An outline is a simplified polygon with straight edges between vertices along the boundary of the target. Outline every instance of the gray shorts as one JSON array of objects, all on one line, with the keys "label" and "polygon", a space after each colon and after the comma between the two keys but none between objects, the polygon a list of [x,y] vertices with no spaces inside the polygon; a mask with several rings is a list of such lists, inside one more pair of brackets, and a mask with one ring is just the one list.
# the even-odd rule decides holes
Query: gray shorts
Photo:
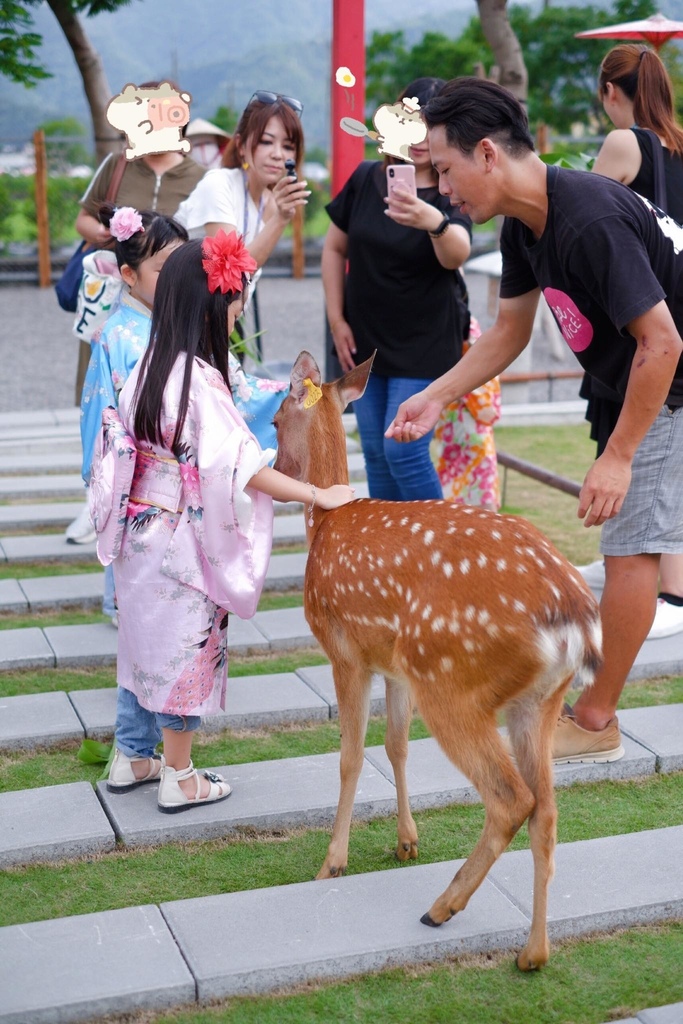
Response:
[{"label": "gray shorts", "polygon": [[632,464],[632,480],[623,505],[617,516],[605,523],[602,528],[600,550],[602,554],[621,556],[641,554],[683,553],[683,408],[672,410],[664,406],[638,448]]}]

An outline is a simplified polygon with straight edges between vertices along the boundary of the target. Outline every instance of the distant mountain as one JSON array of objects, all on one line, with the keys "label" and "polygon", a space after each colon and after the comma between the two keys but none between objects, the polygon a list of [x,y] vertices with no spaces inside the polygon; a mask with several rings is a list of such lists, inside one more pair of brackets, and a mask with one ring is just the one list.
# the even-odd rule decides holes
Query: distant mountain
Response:
[{"label": "distant mountain", "polygon": [[[126,83],[172,76],[193,94],[192,114],[210,118],[221,103],[241,109],[255,89],[264,88],[298,96],[305,105],[304,122],[308,144],[328,146],[329,95],[332,0],[251,0],[247,4],[229,0],[197,0],[190,6],[186,0],[135,0],[114,13],[83,20],[90,38],[102,56],[113,93]],[[54,77],[29,90],[0,77],[0,143],[11,137],[27,138],[40,122],[72,115],[89,124],[81,82],[70,50],[49,8],[44,4],[35,10],[35,29],[44,37],[40,56]],[[409,0],[366,0],[366,32],[403,29],[410,42],[429,29],[456,35],[477,9],[472,0]]]}]

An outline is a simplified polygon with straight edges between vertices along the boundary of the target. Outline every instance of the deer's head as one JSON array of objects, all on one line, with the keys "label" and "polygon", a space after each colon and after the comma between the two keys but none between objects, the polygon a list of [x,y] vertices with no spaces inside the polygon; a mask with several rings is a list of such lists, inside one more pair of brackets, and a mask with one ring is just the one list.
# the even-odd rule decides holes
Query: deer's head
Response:
[{"label": "deer's head", "polygon": [[[298,480],[309,479],[325,487],[327,478],[334,482],[344,482],[347,478],[345,440],[341,416],[348,403],[361,397],[365,391],[374,356],[335,381],[323,385],[320,371],[314,358],[304,350],[298,357],[292,369],[289,394],[274,417],[278,440],[278,453],[274,468]],[[344,477],[330,476],[330,472],[340,473],[335,460],[343,455]]]}]

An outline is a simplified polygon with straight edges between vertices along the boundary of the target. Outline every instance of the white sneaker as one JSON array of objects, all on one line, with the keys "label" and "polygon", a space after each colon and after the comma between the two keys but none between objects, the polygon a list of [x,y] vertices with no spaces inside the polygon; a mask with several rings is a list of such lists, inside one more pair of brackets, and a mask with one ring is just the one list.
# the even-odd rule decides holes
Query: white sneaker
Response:
[{"label": "white sneaker", "polygon": [[675,605],[661,598],[657,599],[657,606],[654,621],[649,633],[647,639],[654,639],[666,637],[683,631],[683,606]]},{"label": "white sneaker", "polygon": [[97,536],[91,518],[88,504],[86,503],[77,517],[67,528],[65,534],[67,543],[74,544],[88,544],[94,542]]},{"label": "white sneaker", "polygon": [[576,568],[590,587],[597,589],[604,589],[605,579],[605,569],[604,562],[602,559],[583,566],[576,566]]}]

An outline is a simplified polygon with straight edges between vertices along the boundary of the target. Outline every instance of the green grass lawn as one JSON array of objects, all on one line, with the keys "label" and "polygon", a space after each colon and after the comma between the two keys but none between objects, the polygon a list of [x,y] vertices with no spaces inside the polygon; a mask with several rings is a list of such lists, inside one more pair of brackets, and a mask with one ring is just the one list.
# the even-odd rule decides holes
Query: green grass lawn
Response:
[{"label": "green grass lawn", "polygon": [[[577,515],[578,500],[514,471],[500,467],[501,485],[505,492],[505,503],[503,511],[524,516],[540,529],[573,564],[586,564],[599,557],[599,528],[586,529]],[[589,426],[581,424],[546,427],[520,427],[496,428],[495,435],[497,448],[581,484],[595,456],[595,444],[588,436]]]},{"label": "green grass lawn", "polygon": [[391,970],[329,984],[307,984],[293,994],[231,999],[203,1009],[189,1008],[169,1013],[130,1018],[131,1024],[245,1024],[358,1024],[415,1021],[421,1024],[593,1024],[624,1019],[645,1008],[683,1000],[683,924],[677,923],[664,926],[632,929],[589,939],[568,941],[554,948],[548,965],[539,973],[523,974],[516,969],[511,953],[459,957],[438,965],[429,964]]}]

